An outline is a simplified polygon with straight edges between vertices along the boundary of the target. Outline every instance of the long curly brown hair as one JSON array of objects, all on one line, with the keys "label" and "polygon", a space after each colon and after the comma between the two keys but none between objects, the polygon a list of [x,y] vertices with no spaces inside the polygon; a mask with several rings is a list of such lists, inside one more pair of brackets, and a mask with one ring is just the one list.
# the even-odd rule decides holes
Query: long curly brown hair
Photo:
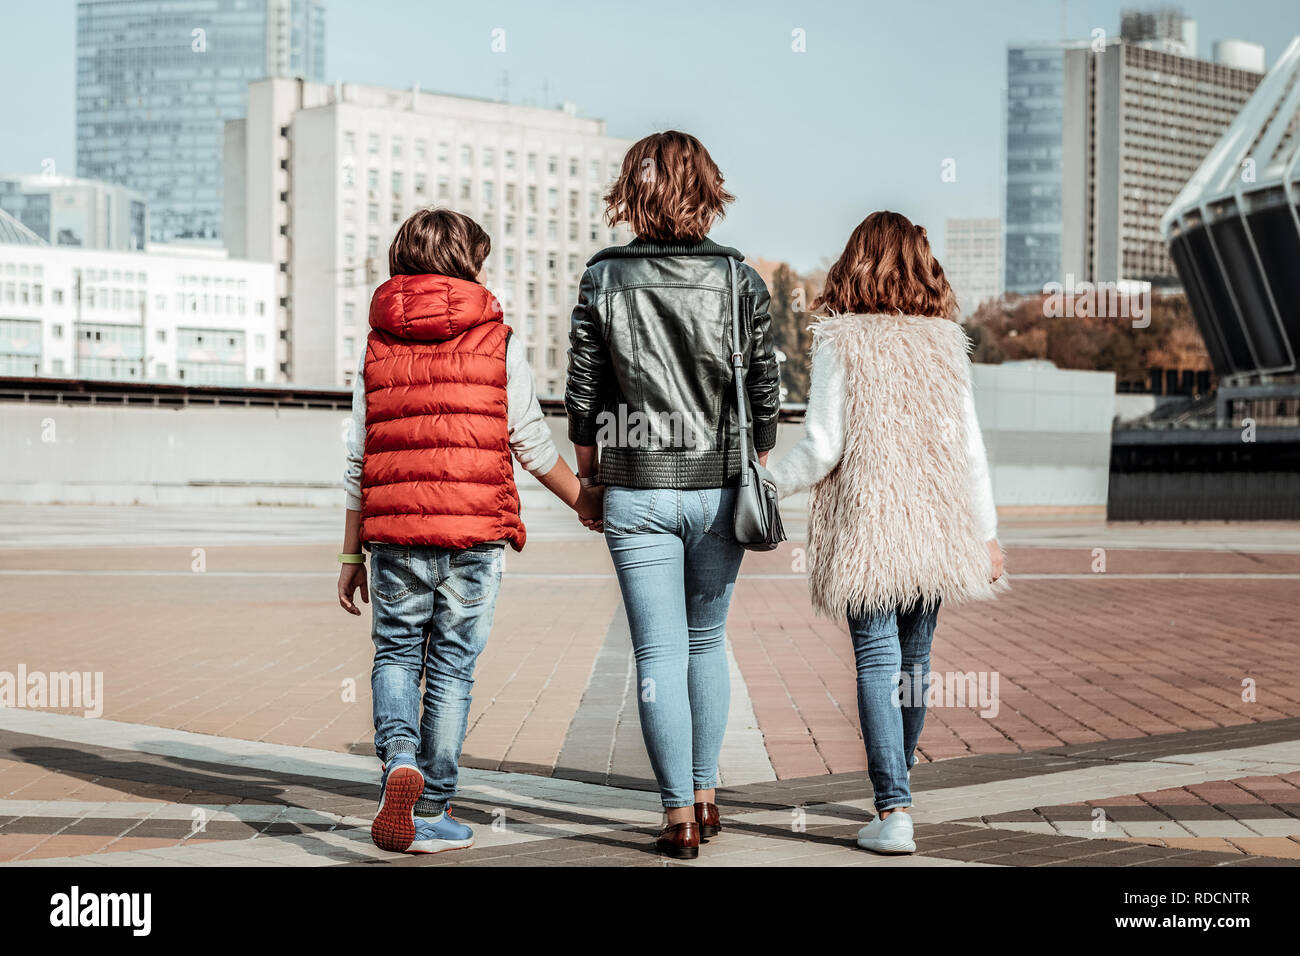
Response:
[{"label": "long curly brown hair", "polygon": [[864,314],[881,313],[954,319],[959,314],[956,298],[941,266],[933,254],[924,227],[913,224],[906,216],[890,211],[877,211],[869,215],[852,233],[840,257],[829,270],[822,290],[812,304],[813,310],[841,314]]}]

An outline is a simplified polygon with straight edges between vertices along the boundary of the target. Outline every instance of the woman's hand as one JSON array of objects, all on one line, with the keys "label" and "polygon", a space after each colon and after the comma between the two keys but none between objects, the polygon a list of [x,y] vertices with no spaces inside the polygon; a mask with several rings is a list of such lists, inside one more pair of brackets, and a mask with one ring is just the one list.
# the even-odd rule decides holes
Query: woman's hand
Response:
[{"label": "woman's hand", "polygon": [[583,526],[593,531],[603,532],[603,500],[604,490],[603,486],[597,485],[583,488],[574,507]]},{"label": "woman's hand", "polygon": [[997,539],[992,539],[987,542],[987,547],[990,558],[992,568],[990,581],[994,582],[998,581],[1004,574],[1004,560],[1002,550]]},{"label": "woman's hand", "polygon": [[338,584],[338,597],[340,606],[351,614],[360,616],[361,611],[353,602],[353,596],[355,591],[359,586],[361,599],[365,603],[369,603],[369,596],[366,567],[364,564],[343,564],[340,569]]}]

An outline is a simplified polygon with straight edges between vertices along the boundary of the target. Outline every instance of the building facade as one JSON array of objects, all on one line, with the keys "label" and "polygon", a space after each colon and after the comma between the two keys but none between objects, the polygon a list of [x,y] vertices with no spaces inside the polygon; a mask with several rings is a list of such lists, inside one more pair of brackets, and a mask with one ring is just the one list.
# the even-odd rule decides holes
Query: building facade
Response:
[{"label": "building facade", "polygon": [[273,381],[275,365],[274,276],[269,264],[232,260],[219,253],[119,252],[51,246],[33,242],[0,244],[0,375],[97,379],[178,381],[188,384],[238,384]]},{"label": "building facade", "polygon": [[39,175],[0,175],[0,208],[14,217],[51,245],[114,250],[144,250],[148,237],[148,210],[144,195],[126,187],[92,180]]},{"label": "building facade", "polygon": [[1255,44],[1230,39],[1214,44],[1216,62],[1196,58],[1197,25],[1174,7],[1150,12],[1123,11],[1119,37],[1015,47],[1008,50],[1005,131],[1005,290],[1022,294],[1040,293],[1047,283],[1075,281],[1170,284],[1177,280],[1160,232],[1159,218],[1260,82],[1264,52]]},{"label": "building facade", "polygon": [[957,297],[962,314],[969,315],[985,301],[999,297],[1003,289],[1002,250],[1002,221],[997,218],[976,218],[972,219],[948,219],[945,226],[943,269]]},{"label": "building facade", "polygon": [[1260,73],[1120,39],[1101,50],[1071,49],[1065,56],[1067,119],[1064,139],[1061,272],[1081,281],[1118,283],[1134,281],[1165,285],[1177,284],[1177,275],[1159,226],[1161,217],[1245,104],[1261,79]]},{"label": "building facade", "polygon": [[563,392],[569,319],[585,261],[596,250],[631,237],[604,224],[602,199],[630,143],[607,135],[603,121],[580,117],[573,108],[547,109],[421,92],[344,84],[336,86],[272,79],[251,86],[247,119],[226,125],[226,242],[233,255],[274,263],[282,338],[279,379],[305,385],[348,385],[355,374],[368,332],[368,305],[373,290],[388,278],[387,249],[400,223],[419,207],[447,206],[475,218],[493,238],[484,281],[502,303],[508,322],[523,340],[542,395],[558,396]]},{"label": "building facade", "polygon": [[220,239],[223,179],[221,170],[224,121],[244,115],[248,83],[268,76],[297,75],[320,81],[324,65],[324,9],[320,0],[79,0],[77,7],[77,175],[129,186],[148,198],[152,240]]},{"label": "building facade", "polygon": [[1023,294],[1039,293],[1047,282],[1057,281],[1060,274],[1062,217],[1065,47],[1061,43],[1009,48],[1008,52],[1005,115],[1005,199],[1004,286],[1007,291]]}]

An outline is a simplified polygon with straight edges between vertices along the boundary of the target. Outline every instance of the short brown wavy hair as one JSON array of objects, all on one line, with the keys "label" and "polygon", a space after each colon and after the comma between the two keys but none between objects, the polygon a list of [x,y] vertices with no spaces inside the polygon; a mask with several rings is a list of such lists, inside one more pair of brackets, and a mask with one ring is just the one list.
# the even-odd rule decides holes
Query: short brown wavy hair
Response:
[{"label": "short brown wavy hair", "polygon": [[607,221],[611,227],[625,221],[637,236],[656,240],[703,239],[717,219],[725,215],[725,206],[736,198],[723,188],[724,178],[707,150],[696,137],[679,131],[671,130],[647,136],[633,145],[624,157],[620,173],[604,198]]},{"label": "short brown wavy hair", "polygon": [[389,248],[389,276],[435,274],[475,281],[491,248],[491,239],[478,223],[469,217],[447,208],[419,209],[400,226]]},{"label": "short brown wavy hair", "polygon": [[958,309],[955,296],[941,266],[933,254],[924,227],[913,224],[906,216],[890,211],[877,211],[869,215],[852,233],[840,257],[829,270],[822,290],[812,304],[812,309],[841,314],[851,313],[862,314],[882,313],[955,319]]}]

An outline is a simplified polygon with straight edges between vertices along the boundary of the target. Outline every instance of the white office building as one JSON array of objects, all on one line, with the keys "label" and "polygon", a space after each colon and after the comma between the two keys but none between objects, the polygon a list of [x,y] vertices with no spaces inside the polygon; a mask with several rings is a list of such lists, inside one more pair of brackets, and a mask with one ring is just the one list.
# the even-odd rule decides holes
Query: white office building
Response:
[{"label": "white office building", "polygon": [[941,264],[957,298],[962,315],[970,315],[984,302],[1002,295],[1002,220],[998,218],[973,218],[969,219],[948,219],[945,225],[944,256]]},{"label": "white office building", "polygon": [[88,250],[46,245],[33,234],[14,229],[12,219],[0,232],[8,241],[0,242],[0,375],[178,382],[191,385],[272,382],[275,364],[274,277],[270,264],[231,260],[219,251],[202,254],[160,246],[144,252]]},{"label": "white office building", "polygon": [[493,238],[485,282],[503,304],[507,322],[525,342],[541,395],[559,396],[563,391],[569,318],[586,259],[596,250],[631,237],[604,224],[602,196],[617,172],[630,141],[607,136],[604,121],[577,116],[574,108],[546,109],[408,90],[271,79],[250,85],[247,119],[226,123],[224,237],[231,255],[275,264],[278,320],[282,334],[278,379],[302,384],[345,386],[352,381],[368,332],[368,305],[373,290],[388,278],[387,250],[399,224],[419,207],[446,206],[474,217]]}]

